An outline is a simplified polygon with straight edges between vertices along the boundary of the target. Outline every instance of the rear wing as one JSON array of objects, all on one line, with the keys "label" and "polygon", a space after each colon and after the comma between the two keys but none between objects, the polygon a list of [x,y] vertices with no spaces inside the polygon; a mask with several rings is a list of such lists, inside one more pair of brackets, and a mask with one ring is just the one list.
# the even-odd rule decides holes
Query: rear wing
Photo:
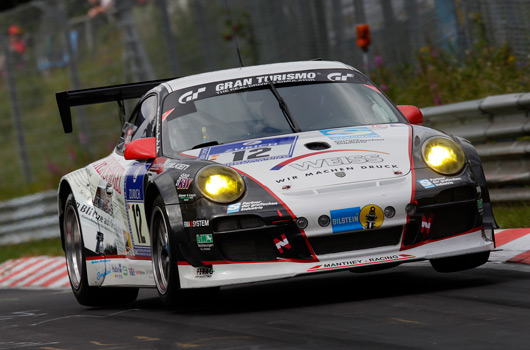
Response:
[{"label": "rear wing", "polygon": [[172,79],[166,79],[134,83],[123,84],[111,86],[85,89],[70,91],[64,91],[56,93],[56,98],[64,132],[67,133],[72,133],[72,126],[71,107],[77,106],[117,101],[121,108],[124,100],[140,98],[147,92],[160,84]]}]

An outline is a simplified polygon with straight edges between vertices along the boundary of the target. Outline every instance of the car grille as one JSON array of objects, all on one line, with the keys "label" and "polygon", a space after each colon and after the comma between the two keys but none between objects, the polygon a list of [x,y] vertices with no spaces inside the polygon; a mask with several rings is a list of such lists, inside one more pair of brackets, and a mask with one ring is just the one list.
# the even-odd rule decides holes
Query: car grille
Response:
[{"label": "car grille", "polygon": [[403,227],[399,226],[384,229],[352,231],[347,233],[308,238],[313,249],[317,255],[324,254],[338,253],[342,252],[374,248],[379,247],[396,245],[400,243]]},{"label": "car grille", "polygon": [[224,258],[229,261],[267,261],[276,260],[276,252],[272,243],[272,240],[267,237],[269,236],[259,232],[235,232],[222,234],[216,236],[218,248]]},{"label": "car grille", "polygon": [[419,210],[418,214],[423,213],[432,216],[432,220],[429,232],[422,232],[422,218],[418,215],[413,218],[408,225],[405,235],[404,242],[405,246],[416,244],[422,241],[440,239],[467,232],[481,225],[481,221],[477,211],[477,202],[474,200],[461,203],[455,203],[450,206],[438,207],[433,207],[423,211]]}]

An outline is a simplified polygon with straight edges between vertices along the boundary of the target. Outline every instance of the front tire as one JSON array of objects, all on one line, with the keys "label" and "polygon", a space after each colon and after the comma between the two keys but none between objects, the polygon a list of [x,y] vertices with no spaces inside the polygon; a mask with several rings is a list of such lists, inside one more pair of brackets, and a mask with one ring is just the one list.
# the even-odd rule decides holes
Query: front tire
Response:
[{"label": "front tire", "polygon": [[456,272],[465,270],[475,268],[486,263],[489,259],[490,251],[486,251],[484,252],[476,253],[445,258],[435,259],[430,260],[432,267],[438,272],[445,273],[452,272]]},{"label": "front tire", "polygon": [[70,283],[73,292],[79,304],[86,306],[100,306],[133,302],[137,298],[138,292],[138,288],[102,288],[89,286],[86,268],[86,261],[83,238],[75,200],[70,192],[65,202],[65,206],[63,224],[65,256]]},{"label": "front tire", "polygon": [[178,269],[177,246],[173,239],[166,211],[165,205],[160,195],[154,201],[151,219],[150,233],[151,235],[153,271],[155,279],[155,283],[160,297],[165,304],[169,306],[176,306],[179,298],[180,289],[180,285]]}]

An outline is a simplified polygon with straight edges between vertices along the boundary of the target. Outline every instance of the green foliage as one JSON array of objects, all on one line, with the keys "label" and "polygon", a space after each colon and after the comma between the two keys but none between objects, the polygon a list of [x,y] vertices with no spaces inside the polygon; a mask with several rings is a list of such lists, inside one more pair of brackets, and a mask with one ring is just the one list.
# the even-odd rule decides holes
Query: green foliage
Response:
[{"label": "green foliage", "polygon": [[526,92],[530,90],[530,65],[526,62],[518,62],[507,45],[499,48],[484,44],[477,44],[473,49],[466,52],[463,57],[459,57],[446,51],[430,46],[423,47],[417,54],[417,65],[390,68],[386,67],[380,62],[380,58],[376,57],[377,68],[370,76],[396,104],[411,104],[420,107],[452,103],[483,98],[492,95]]}]

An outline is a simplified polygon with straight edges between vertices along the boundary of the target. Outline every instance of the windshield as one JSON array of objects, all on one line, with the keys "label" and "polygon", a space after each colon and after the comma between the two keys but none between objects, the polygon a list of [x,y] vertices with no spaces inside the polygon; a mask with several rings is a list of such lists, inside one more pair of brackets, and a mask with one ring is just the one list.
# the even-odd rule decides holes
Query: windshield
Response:
[{"label": "windshield", "polygon": [[201,98],[201,89],[195,89],[196,95],[176,92],[171,94],[164,100],[163,129],[163,144],[164,154],[169,154],[200,147],[204,144],[212,145],[290,133],[295,132],[289,122],[289,118],[293,118],[301,131],[308,131],[371,124],[402,122],[395,109],[375,87],[364,83],[346,82],[303,82],[305,83],[275,84],[276,89],[287,105],[290,115],[281,107],[269,84],[247,90],[241,89],[233,92]]}]

